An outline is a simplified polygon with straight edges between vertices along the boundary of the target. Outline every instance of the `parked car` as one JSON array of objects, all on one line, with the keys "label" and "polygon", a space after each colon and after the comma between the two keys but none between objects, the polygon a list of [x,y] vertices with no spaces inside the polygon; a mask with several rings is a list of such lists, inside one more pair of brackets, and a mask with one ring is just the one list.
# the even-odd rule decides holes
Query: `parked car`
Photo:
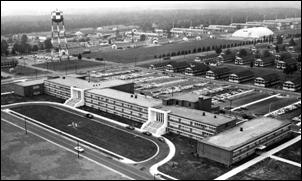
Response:
[{"label": "parked car", "polygon": [[125,127],[130,130],[134,130],[135,128],[132,126],[129,125]]},{"label": "parked car", "polygon": [[151,136],[152,134],[150,132],[146,131],[142,133],[146,135],[148,136]]},{"label": "parked car", "polygon": [[158,140],[165,143],[165,139],[163,137],[159,137]]},{"label": "parked car", "polygon": [[80,147],[81,146],[78,146],[74,147],[75,150],[81,153],[84,152],[84,148]]},{"label": "parked car", "polygon": [[91,119],[95,117],[93,115],[88,113],[87,115],[86,113],[86,117]]}]

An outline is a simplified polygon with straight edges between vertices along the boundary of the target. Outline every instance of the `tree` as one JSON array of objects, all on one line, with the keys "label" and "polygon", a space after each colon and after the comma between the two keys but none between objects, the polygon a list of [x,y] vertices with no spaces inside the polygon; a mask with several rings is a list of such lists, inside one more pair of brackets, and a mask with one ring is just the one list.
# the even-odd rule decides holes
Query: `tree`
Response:
[{"label": "tree", "polygon": [[265,57],[270,57],[271,56],[271,52],[270,54],[269,50],[263,50],[262,52],[262,56]]},{"label": "tree", "polygon": [[250,66],[252,69],[254,65],[254,61],[251,61],[250,64]]},{"label": "tree", "polygon": [[141,35],[140,36],[140,41],[145,41],[147,37],[145,36],[147,35],[143,34]]},{"label": "tree", "polygon": [[44,41],[44,46],[46,50],[50,50],[53,46],[51,42],[51,40],[52,39],[48,38]]},{"label": "tree", "polygon": [[28,39],[27,35],[23,34],[21,38],[21,45],[23,45],[27,44]]},{"label": "tree", "polygon": [[38,51],[39,47],[38,49],[38,45],[33,45],[32,50],[33,51],[35,52]]},{"label": "tree", "polygon": [[228,48],[225,52],[225,55],[228,55],[232,53],[233,52],[229,49]]},{"label": "tree", "polygon": [[240,49],[239,51],[239,55],[240,57],[244,57],[247,56],[248,53],[246,49]]},{"label": "tree", "polygon": [[82,58],[82,56],[79,52],[78,56],[78,60],[81,60]]},{"label": "tree", "polygon": [[217,47],[216,48],[215,50],[216,54],[220,54],[222,51],[222,49]]},{"label": "tree", "polygon": [[277,38],[277,44],[282,44],[283,43],[283,39],[281,35],[278,35]]},{"label": "tree", "polygon": [[6,52],[8,48],[8,44],[6,40],[2,40],[1,43],[1,55],[4,54],[6,53],[4,52]]},{"label": "tree", "polygon": [[296,44],[293,38],[291,38],[289,42],[289,46],[295,46]]}]

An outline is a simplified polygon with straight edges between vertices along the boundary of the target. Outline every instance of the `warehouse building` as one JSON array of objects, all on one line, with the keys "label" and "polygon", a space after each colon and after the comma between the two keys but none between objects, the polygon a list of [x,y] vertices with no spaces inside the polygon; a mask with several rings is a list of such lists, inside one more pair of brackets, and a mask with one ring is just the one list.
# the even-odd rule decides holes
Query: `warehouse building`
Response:
[{"label": "warehouse building", "polygon": [[278,74],[274,73],[270,73],[265,75],[264,75],[260,77],[256,77],[254,81],[254,85],[262,87],[270,87],[279,83],[280,83],[280,78]]},{"label": "warehouse building", "polygon": [[206,138],[198,142],[197,151],[200,157],[204,157],[229,166],[251,155],[260,149],[260,150],[289,136],[291,133],[291,125],[290,121],[279,120],[271,118],[267,118],[263,117],[263,118],[254,119],[222,132],[214,136]]},{"label": "warehouse building", "polygon": [[246,70],[242,70],[244,71],[238,71],[240,72],[230,74],[229,78],[229,82],[240,83],[245,82],[251,80],[255,79],[254,78],[254,73],[252,71]]},{"label": "warehouse building", "polygon": [[206,72],[206,78],[213,79],[221,79],[226,78],[228,77],[230,73],[230,69],[226,67],[219,67],[217,68],[213,68],[213,69]]},{"label": "warehouse building", "polygon": [[268,56],[270,57],[262,57],[255,60],[255,66],[258,67],[263,67],[267,66],[272,65],[274,64],[275,58],[272,56]]}]

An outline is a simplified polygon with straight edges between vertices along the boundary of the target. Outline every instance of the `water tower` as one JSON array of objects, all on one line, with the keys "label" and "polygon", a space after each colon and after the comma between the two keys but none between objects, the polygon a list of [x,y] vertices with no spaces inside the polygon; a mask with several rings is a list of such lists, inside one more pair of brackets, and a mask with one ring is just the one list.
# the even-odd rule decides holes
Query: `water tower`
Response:
[{"label": "water tower", "polygon": [[68,58],[68,46],[65,31],[64,23],[63,12],[58,10],[56,10],[51,12],[51,21],[52,25],[51,30],[52,31],[51,36],[51,42],[53,46],[53,48],[51,52],[52,59],[54,58],[52,57],[57,57],[61,60],[63,56],[67,56]]}]

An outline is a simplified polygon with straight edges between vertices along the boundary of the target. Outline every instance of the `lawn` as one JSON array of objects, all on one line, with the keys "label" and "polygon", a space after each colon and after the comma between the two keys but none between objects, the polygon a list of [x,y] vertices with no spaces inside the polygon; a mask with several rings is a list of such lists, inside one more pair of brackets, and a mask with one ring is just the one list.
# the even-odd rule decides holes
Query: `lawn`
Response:
[{"label": "lawn", "polygon": [[254,165],[232,177],[228,179],[231,180],[300,180],[301,178],[301,168],[296,166],[291,165],[286,163],[271,159],[272,158],[268,158]]},{"label": "lawn", "polygon": [[277,156],[290,160],[301,163],[301,141],[298,142],[275,154]]},{"label": "lawn", "polygon": [[8,94],[10,95],[5,95],[1,96],[1,105],[16,103],[22,102],[39,101],[48,101],[53,102],[64,103],[65,101],[65,100],[51,96],[46,94],[38,95],[31,97],[24,97],[14,94]]},{"label": "lawn", "polygon": [[185,180],[210,180],[214,179],[230,170],[232,168],[228,168],[223,165],[205,158],[197,158],[191,153],[195,153],[197,148],[197,141],[183,136],[178,136],[177,134],[169,133],[164,136],[173,142],[176,148],[176,153],[174,157],[167,163],[159,167],[159,171],[172,176],[178,179]]},{"label": "lawn", "polygon": [[42,68],[54,70],[55,71],[76,70],[84,68],[94,67],[98,66],[102,66],[105,64],[100,62],[95,61],[77,60],[68,60],[70,61],[54,62],[49,62],[38,64],[32,65],[34,66]]},{"label": "lawn", "polygon": [[154,59],[154,56],[158,56],[164,54],[172,53],[173,52],[177,53],[179,51],[186,51],[190,50],[193,54],[193,49],[204,48],[202,47],[208,48],[206,47],[210,46],[212,50],[212,46],[217,46],[238,43],[241,41],[230,40],[214,39],[209,39],[205,40],[199,40],[186,42],[182,42],[163,45],[162,46],[148,47],[143,47],[133,48],[125,50],[119,50],[107,52],[95,52],[88,54],[82,55],[86,57],[97,58],[102,58],[107,61],[111,61],[121,63],[127,63],[145,61],[145,60]]},{"label": "lawn", "polygon": [[76,155],[64,149],[38,137],[32,134],[25,135],[24,131],[1,120],[1,180],[76,180],[118,180],[127,179],[119,174],[109,170],[106,168],[90,161],[86,159],[78,159]]},{"label": "lawn", "polygon": [[[157,149],[155,144],[147,140],[137,136],[129,133],[125,131],[118,130],[109,126],[96,122],[82,116],[77,115],[58,109],[54,107],[46,106],[24,106],[12,109],[15,111],[41,122],[58,129],[67,133],[78,137],[84,140],[103,148],[135,161],[141,161],[146,159],[152,156],[156,153]],[[77,122],[79,126],[75,128],[71,126],[72,122]]]},{"label": "lawn", "polygon": [[135,121],[122,117],[112,114],[99,110],[86,106],[82,106],[77,108],[96,114],[97,114],[104,117],[117,121],[123,123],[130,125],[131,125],[137,128],[141,128],[141,127],[143,123],[142,123]]},{"label": "lawn", "polygon": [[21,65],[17,65],[10,73],[9,68],[2,68],[1,71],[8,73],[17,75],[22,76],[29,76],[45,74],[50,73],[46,71],[43,71],[36,69],[28,67],[23,66]]}]

